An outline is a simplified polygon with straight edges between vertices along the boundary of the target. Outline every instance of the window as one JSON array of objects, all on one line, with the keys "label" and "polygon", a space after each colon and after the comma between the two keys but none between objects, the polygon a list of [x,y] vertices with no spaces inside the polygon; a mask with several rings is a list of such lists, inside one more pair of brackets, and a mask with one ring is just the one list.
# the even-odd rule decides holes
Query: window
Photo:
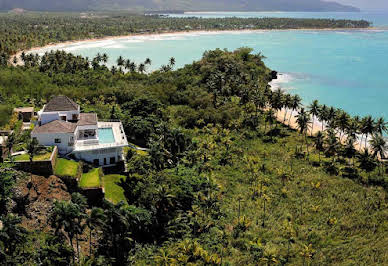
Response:
[{"label": "window", "polygon": [[55,139],[55,143],[57,144],[61,143],[61,139]]},{"label": "window", "polygon": [[110,157],[110,164],[115,164],[115,157]]},{"label": "window", "polygon": [[93,162],[94,165],[97,166],[99,165],[99,159],[94,159]]}]

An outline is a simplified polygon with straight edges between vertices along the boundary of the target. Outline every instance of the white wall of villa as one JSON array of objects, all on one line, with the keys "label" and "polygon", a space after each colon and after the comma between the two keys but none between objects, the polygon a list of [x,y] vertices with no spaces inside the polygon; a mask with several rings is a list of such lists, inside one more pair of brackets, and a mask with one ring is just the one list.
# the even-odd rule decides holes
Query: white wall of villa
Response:
[{"label": "white wall of villa", "polygon": [[112,165],[124,159],[123,155],[123,151],[121,147],[116,147],[118,148],[111,148],[95,150],[85,151],[73,152],[74,156],[78,159],[86,161],[90,163],[97,164],[101,166],[108,165]]},{"label": "white wall of villa", "polygon": [[74,147],[70,144],[75,142],[74,141],[74,134],[70,133],[46,133],[48,134],[42,133],[36,134],[32,133],[31,136],[32,138],[36,138],[40,145],[47,146],[57,146],[58,148],[58,152],[61,154],[65,154],[73,151]]},{"label": "white wall of villa", "polygon": [[49,112],[43,112],[43,108],[38,114],[39,114],[39,121],[41,122],[41,126],[42,125],[46,124],[55,120],[59,120],[68,121],[76,120],[75,117],[78,117],[80,113],[80,110],[67,111]]}]

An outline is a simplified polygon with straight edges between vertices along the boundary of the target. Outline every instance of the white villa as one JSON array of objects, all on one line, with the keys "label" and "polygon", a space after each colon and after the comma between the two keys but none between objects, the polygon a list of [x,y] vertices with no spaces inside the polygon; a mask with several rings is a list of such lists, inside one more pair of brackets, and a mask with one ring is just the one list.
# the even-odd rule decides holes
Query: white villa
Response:
[{"label": "white villa", "polygon": [[80,113],[80,106],[66,96],[56,96],[38,112],[38,124],[31,133],[31,138],[36,138],[41,145],[48,146],[57,146],[60,154],[65,155],[73,155],[77,158],[101,166],[108,165],[112,165],[124,160],[123,150],[128,144],[124,130],[121,122],[106,122],[98,121],[97,114],[93,113]]}]

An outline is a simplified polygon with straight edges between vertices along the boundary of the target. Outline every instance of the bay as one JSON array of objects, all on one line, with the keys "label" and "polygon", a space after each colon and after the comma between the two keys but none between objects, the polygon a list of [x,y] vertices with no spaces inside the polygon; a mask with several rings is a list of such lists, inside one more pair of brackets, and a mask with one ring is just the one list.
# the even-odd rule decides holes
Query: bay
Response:
[{"label": "bay", "polygon": [[299,94],[306,105],[315,99],[325,104],[341,108],[354,115],[365,115],[370,114],[376,117],[382,116],[388,119],[388,31],[385,27],[388,23],[388,14],[380,12],[341,13],[331,12],[327,13],[293,12],[266,12],[233,14],[224,13],[190,13],[179,16],[194,16],[210,17],[241,16],[316,17],[355,19],[366,19],[380,26],[376,28],[365,30],[332,30],[328,31],[312,30],[222,32],[208,32],[186,33],[126,37],[108,40],[61,45],[37,51],[41,53],[51,49],[60,49],[91,58],[98,53],[107,53],[110,59],[107,65],[113,65],[120,55],[139,63],[149,58],[153,61],[149,71],[157,69],[162,65],[168,63],[170,57],[175,57],[177,63],[176,67],[181,67],[195,60],[200,59],[204,51],[218,48],[231,50],[241,47],[252,47],[255,53],[261,52],[268,58],[264,61],[269,67],[282,73],[277,85],[290,92]]}]

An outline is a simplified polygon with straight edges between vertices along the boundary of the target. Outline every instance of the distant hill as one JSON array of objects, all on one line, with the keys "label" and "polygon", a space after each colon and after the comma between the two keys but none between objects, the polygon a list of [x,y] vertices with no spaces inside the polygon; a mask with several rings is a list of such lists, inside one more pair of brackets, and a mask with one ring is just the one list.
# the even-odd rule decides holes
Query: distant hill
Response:
[{"label": "distant hill", "polygon": [[153,11],[172,10],[195,11],[360,11],[357,8],[343,5],[335,2],[328,2],[320,0],[65,0],[0,0],[0,10],[9,10],[19,8],[31,10],[50,11],[73,11],[96,10],[122,10]]}]

